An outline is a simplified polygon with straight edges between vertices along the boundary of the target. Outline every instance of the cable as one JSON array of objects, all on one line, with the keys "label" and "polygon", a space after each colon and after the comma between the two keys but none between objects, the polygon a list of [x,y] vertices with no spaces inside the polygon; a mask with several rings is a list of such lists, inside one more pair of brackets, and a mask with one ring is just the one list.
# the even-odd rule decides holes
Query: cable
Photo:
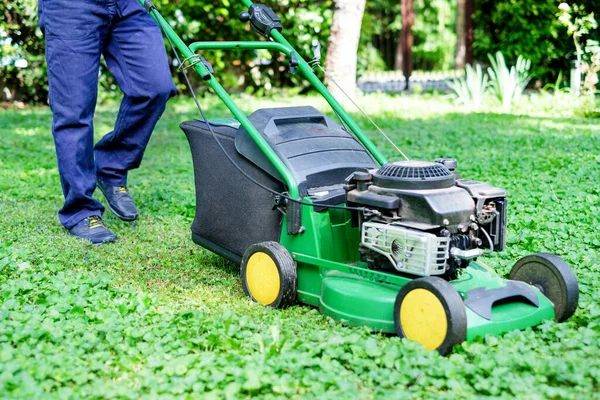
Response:
[{"label": "cable", "polygon": [[480,223],[479,225],[478,223],[479,227],[488,241],[490,248],[488,252],[484,252],[484,254],[490,254],[494,252],[494,245],[492,240],[490,236]]},{"label": "cable", "polygon": [[[207,118],[198,100],[194,90],[188,77],[185,69],[181,69],[185,78],[186,84],[203,119],[203,121],[207,126],[211,134],[223,153],[234,167],[246,178],[259,187],[279,197],[298,204],[314,207],[321,207],[326,208],[341,209],[364,212],[366,210],[361,207],[354,207],[331,205],[320,203],[309,203],[295,199],[285,194],[272,189],[257,181],[249,175],[233,160],[219,140]],[[148,12],[153,14],[169,44],[177,60],[179,65],[182,65],[180,57],[162,22],[155,6],[150,4]]]},{"label": "cable", "polygon": [[368,120],[380,133],[406,160],[410,160],[405,154],[391,139],[366,113],[343,89],[335,80],[320,64],[320,60],[313,59],[308,63],[313,69],[317,67],[329,78],[352,103]]}]

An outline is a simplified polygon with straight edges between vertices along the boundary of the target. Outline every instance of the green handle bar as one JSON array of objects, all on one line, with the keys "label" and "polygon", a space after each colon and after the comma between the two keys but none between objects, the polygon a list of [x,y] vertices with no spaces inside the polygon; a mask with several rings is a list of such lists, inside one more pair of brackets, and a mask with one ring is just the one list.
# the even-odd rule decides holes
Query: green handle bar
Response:
[{"label": "green handle bar", "polygon": [[[386,159],[362,130],[327,89],[314,72],[312,68],[293,48],[277,30],[271,30],[270,35],[275,41],[234,42],[230,41],[216,42],[196,42],[187,46],[156,9],[152,15],[162,27],[184,59],[192,59],[195,55],[195,51],[202,49],[263,49],[280,51],[288,56],[294,51],[298,62],[298,68],[309,81],[326,100],[332,108],[352,131],[358,140],[363,144],[378,163],[382,165],[386,163]],[[202,76],[208,76],[207,83],[245,129],[283,178],[287,186],[290,196],[299,199],[298,185],[290,171],[248,119],[244,113],[231,98],[225,90],[210,72],[203,63],[199,62],[193,65],[194,70]],[[253,3],[249,0],[241,0],[249,8]],[[139,0],[144,6],[145,0]]]}]

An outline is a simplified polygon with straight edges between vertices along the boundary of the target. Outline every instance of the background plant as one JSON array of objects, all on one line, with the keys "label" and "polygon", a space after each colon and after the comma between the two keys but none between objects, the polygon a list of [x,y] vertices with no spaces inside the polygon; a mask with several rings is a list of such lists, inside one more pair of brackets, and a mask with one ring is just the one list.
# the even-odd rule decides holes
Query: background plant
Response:
[{"label": "background plant", "polygon": [[457,97],[457,102],[463,104],[476,108],[482,104],[487,92],[492,94],[502,103],[504,110],[510,110],[514,103],[518,102],[529,82],[531,78],[529,72],[531,68],[531,61],[519,56],[515,65],[509,68],[501,52],[497,52],[494,56],[488,55],[491,65],[487,70],[487,74],[483,72],[482,65],[478,64],[474,67],[467,65],[465,69],[465,76],[456,78],[448,82],[448,86],[453,90]]},{"label": "background plant", "polygon": [[488,83],[489,77],[483,70],[480,64],[478,64],[474,67],[468,64],[465,66],[465,75],[457,78],[455,78],[447,83],[450,88],[457,96],[457,102],[474,108],[478,108],[482,105],[485,94],[488,87]]},{"label": "background plant", "polygon": [[515,66],[508,67],[502,53],[498,51],[493,58],[492,54],[488,54],[491,65],[488,69],[488,73],[490,77],[490,87],[493,93],[501,102],[505,110],[509,110],[514,102],[518,101],[531,78],[529,71],[531,68],[531,61],[526,59],[519,55]]},{"label": "background plant", "polygon": [[[45,69],[43,37],[37,25],[37,0],[8,0],[0,3],[0,88],[5,87],[11,91],[9,98],[45,102],[47,98],[47,78]],[[156,0],[154,2],[184,40],[188,43],[201,40],[257,40],[257,34],[238,20],[237,16],[244,7],[240,1],[218,0],[182,0],[178,1]],[[266,89],[287,85],[292,81],[303,89],[305,85],[299,74],[293,76],[288,73],[287,61],[277,53],[259,53],[240,51],[217,51],[206,53],[207,57],[219,72],[219,78],[233,91],[247,90],[264,94]],[[284,21],[286,38],[304,54],[311,54],[310,40],[317,38],[321,43],[325,55],[332,13],[332,0],[307,1],[303,0],[285,0],[268,3]],[[106,68],[102,68],[101,86],[118,92],[115,85]],[[14,63],[19,60],[28,60],[28,68],[20,68]],[[199,85],[198,78],[191,74],[195,84]],[[173,68],[174,79],[178,82],[178,75]]]}]

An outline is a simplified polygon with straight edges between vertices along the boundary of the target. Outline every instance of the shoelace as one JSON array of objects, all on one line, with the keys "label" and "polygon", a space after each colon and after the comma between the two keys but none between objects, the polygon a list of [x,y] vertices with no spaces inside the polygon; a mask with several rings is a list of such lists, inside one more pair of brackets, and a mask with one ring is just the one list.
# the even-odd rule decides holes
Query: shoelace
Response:
[{"label": "shoelace", "polygon": [[103,226],[103,224],[101,220],[98,216],[92,216],[89,218],[90,222],[90,226],[89,224],[90,229],[98,228]]},{"label": "shoelace", "polygon": [[126,185],[121,185],[123,186],[118,186],[118,192],[123,193],[128,193],[128,189]]}]

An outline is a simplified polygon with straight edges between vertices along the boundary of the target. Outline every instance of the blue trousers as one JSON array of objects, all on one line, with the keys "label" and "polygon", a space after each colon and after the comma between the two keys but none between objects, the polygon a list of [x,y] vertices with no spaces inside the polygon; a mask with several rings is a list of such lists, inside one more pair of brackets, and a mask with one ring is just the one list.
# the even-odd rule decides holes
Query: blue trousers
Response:
[{"label": "blue trousers", "polygon": [[[138,0],[38,0],[40,26],[45,36],[50,105],[53,114],[52,131],[56,148],[59,173],[65,202],[59,213],[59,220],[68,230],[85,217],[103,214],[104,206],[92,197],[98,176],[112,186],[126,185],[128,171],[139,167],[152,131],[163,112],[168,99],[175,94],[175,87],[171,79],[166,51],[160,29]],[[93,118],[96,106],[100,60],[103,55],[110,71],[124,94],[113,130],[105,136],[94,146]]]}]

